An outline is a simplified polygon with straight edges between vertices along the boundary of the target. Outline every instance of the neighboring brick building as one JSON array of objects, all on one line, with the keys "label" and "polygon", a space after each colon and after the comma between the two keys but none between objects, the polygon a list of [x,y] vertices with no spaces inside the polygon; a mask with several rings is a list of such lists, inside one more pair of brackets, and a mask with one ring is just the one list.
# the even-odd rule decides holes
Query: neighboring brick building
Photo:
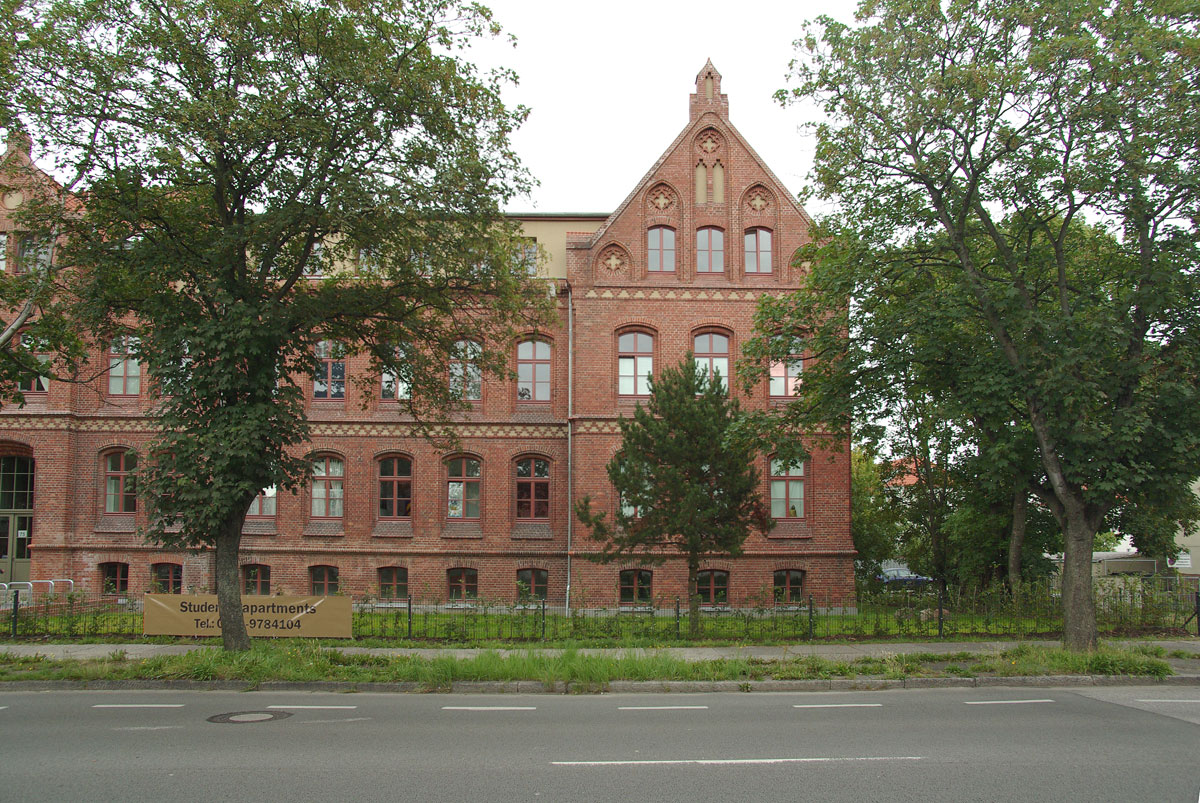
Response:
[{"label": "neighboring brick building", "polygon": [[[646,391],[644,373],[678,362],[688,350],[726,374],[752,331],[752,315],[760,295],[795,288],[803,277],[792,256],[807,239],[811,221],[728,120],[728,102],[711,62],[698,75],[687,126],[612,215],[517,215],[550,259],[540,268],[557,289],[559,326],[513,345],[511,367],[518,380],[484,378],[472,411],[460,416],[461,451],[447,455],[417,436],[398,412],[385,377],[364,400],[360,386],[337,377],[363,375],[366,359],[330,357],[309,396],[314,477],[304,494],[262,497],[250,511],[241,550],[247,592],[303,593],[339,590],[347,594],[440,598],[474,596],[511,601],[521,586],[557,602],[570,596],[573,606],[672,598],[686,594],[686,569],[681,561],[643,569],[633,561],[600,566],[582,558],[592,543],[571,518],[571,500],[587,494],[610,509],[616,504],[604,467],[619,445],[617,418],[630,414]],[[144,515],[127,486],[131,464],[152,436],[150,383],[117,346],[97,362],[114,368],[88,386],[51,382],[28,393],[26,407],[0,410],[0,508],[3,581],[28,570],[35,579],[72,578],[82,589],[207,589],[212,583],[210,554],[167,552],[143,543],[136,531]],[[821,604],[853,604],[849,443],[813,438],[811,461],[792,470],[762,458],[763,492],[780,520],[769,536],[752,535],[738,560],[716,557],[703,564],[706,595],[738,605],[814,594]],[[747,406],[760,408],[784,400],[799,365],[775,366],[774,377],[749,395],[733,390]],[[22,527],[33,547],[29,566],[14,560]],[[20,490],[36,474],[36,502]],[[464,366],[458,376],[470,386],[475,375]],[[15,253],[15,237],[6,237],[9,256]]]}]

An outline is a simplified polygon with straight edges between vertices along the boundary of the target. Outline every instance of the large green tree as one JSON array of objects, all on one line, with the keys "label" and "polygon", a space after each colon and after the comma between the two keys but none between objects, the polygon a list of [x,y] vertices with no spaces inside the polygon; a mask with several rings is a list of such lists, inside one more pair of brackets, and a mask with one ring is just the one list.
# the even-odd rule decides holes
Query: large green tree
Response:
[{"label": "large green tree", "polygon": [[[967,339],[975,359],[954,361],[943,380],[969,420],[979,411],[1013,403],[1036,448],[1044,481],[1032,487],[1064,533],[1064,644],[1086,650],[1097,643],[1089,561],[1094,535],[1117,505],[1181,490],[1200,472],[1200,312],[1196,228],[1200,215],[1200,14],[1193,5],[1151,0],[986,0],[982,2],[887,0],[862,4],[854,27],[823,17],[798,45],[794,87],[783,98],[821,102],[829,121],[817,126],[816,190],[838,204],[810,283],[797,307],[799,327],[826,329],[812,338],[836,381],[810,389],[797,405],[811,411],[851,381],[860,353],[838,349],[860,302],[882,287],[887,269],[903,264],[929,273],[958,308],[957,321],[937,317],[952,338],[964,324],[978,335]],[[925,259],[935,235],[946,243],[938,259]],[[828,274],[838,261],[852,271],[842,278]],[[778,327],[781,307],[764,318]]]},{"label": "large green tree", "polygon": [[712,555],[738,556],[751,530],[768,531],[774,524],[761,498],[759,473],[752,463],[757,450],[747,428],[741,426],[739,404],[730,398],[723,381],[709,377],[689,354],[681,365],[667,368],[653,381],[648,403],[635,409],[633,419],[620,419],[621,445],[606,469],[618,498],[615,516],[610,518],[607,511],[594,509],[592,497],[586,495],[575,503],[575,514],[602,546],[594,558],[605,563],[631,554],[650,564],[662,563],[667,557],[682,556],[688,567],[689,625],[693,635],[699,630],[699,601],[697,576],[702,558]]},{"label": "large green tree", "polygon": [[81,314],[105,344],[110,337],[128,337],[160,391],[159,434],[144,457],[141,490],[151,509],[150,538],[168,545],[215,548],[216,581],[226,649],[248,647],[240,603],[238,552],[246,509],[262,488],[295,489],[306,480],[304,390],[314,372],[314,349],[325,340],[349,355],[366,353],[376,376],[386,372],[409,389],[401,408],[431,426],[445,419],[474,372],[446,383],[449,359],[463,359],[483,370],[501,370],[514,327],[537,319],[546,292],[532,286],[518,267],[518,240],[500,205],[527,185],[507,140],[524,111],[505,108],[498,93],[508,74],[482,75],[459,54],[474,38],[498,31],[485,7],[453,0],[306,3],[299,0],[36,0],[27,7],[29,33],[17,53],[19,113],[32,132],[52,147],[51,157],[84,173],[84,212],[66,220],[61,260],[77,274]]}]

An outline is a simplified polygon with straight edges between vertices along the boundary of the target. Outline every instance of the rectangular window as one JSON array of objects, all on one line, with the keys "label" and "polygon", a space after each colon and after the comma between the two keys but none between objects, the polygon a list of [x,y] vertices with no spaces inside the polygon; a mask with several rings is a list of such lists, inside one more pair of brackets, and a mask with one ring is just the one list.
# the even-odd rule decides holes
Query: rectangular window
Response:
[{"label": "rectangular window", "polygon": [[243,565],[243,594],[265,596],[270,594],[270,566],[255,564]]},{"label": "rectangular window", "polygon": [[0,271],[6,271],[8,262],[8,233],[0,233]]},{"label": "rectangular window", "polygon": [[18,249],[17,260],[15,264],[15,273],[46,272],[50,267],[51,245],[49,237],[30,235],[21,235],[18,241]]},{"label": "rectangular window", "polygon": [[480,352],[480,346],[472,341],[458,341],[449,362],[449,379],[451,392],[459,399],[470,401],[480,401],[482,393],[482,372],[476,361]]},{"label": "rectangular window", "polygon": [[391,457],[379,460],[379,519],[405,519],[411,517],[412,486],[412,462],[406,457]]},{"label": "rectangular window", "polygon": [[518,344],[517,355],[517,402],[522,403],[544,403],[550,401],[550,344],[540,341],[526,341]]},{"label": "rectangular window", "polygon": [[520,520],[549,520],[549,461],[538,459],[528,458],[518,461],[516,468],[516,517]]},{"label": "rectangular window", "polygon": [[653,272],[673,272],[675,268],[675,231],[667,227],[658,226],[649,229],[647,238],[648,250],[648,271]]},{"label": "rectangular window", "polygon": [[[48,392],[48,380],[46,376],[36,375],[38,376],[25,376],[20,379],[18,384],[19,390],[26,394],[40,394]],[[37,339],[27,333],[21,333],[20,338],[21,348],[30,353],[39,364],[46,365],[50,362],[50,354],[37,353],[38,345]]]},{"label": "rectangular window", "polygon": [[448,462],[447,517],[454,519],[478,519],[480,515],[481,462],[470,458],[455,458]]},{"label": "rectangular window", "polygon": [[772,237],[771,230],[758,228],[749,230],[745,234],[745,272],[750,273],[764,274],[772,272]]},{"label": "rectangular window", "polygon": [[633,604],[638,603],[649,603],[651,599],[652,583],[652,572],[648,570],[622,570],[619,575],[619,599],[621,603]]},{"label": "rectangular window", "polygon": [[802,518],[804,514],[804,463],[790,464],[774,458],[771,462],[771,495],[772,517],[778,519],[787,519]]},{"label": "rectangular window", "polygon": [[336,594],[339,589],[339,575],[337,567],[329,566],[310,566],[311,589],[314,596],[325,596]]},{"label": "rectangular window", "polygon": [[129,575],[129,566],[125,563],[110,562],[100,564],[101,582],[101,589],[104,594],[126,593],[128,589]]},{"label": "rectangular window", "polygon": [[697,273],[720,273],[724,271],[724,261],[723,231],[715,228],[702,228],[697,231]]},{"label": "rectangular window", "polygon": [[447,571],[448,589],[449,600],[455,600],[476,599],[478,592],[478,575],[477,570],[469,568],[454,568]]},{"label": "rectangular window", "polygon": [[133,354],[139,344],[138,338],[130,336],[116,337],[110,345],[109,360],[108,393],[115,396],[137,396],[140,392],[140,364]]},{"label": "rectangular window", "polygon": [[313,398],[319,400],[337,400],[344,399],[346,374],[345,349],[340,343],[325,340],[319,342],[314,351],[316,362],[314,373]]},{"label": "rectangular window", "polygon": [[517,584],[518,598],[524,600],[534,599],[543,600],[547,599],[548,570],[527,568],[517,571]]},{"label": "rectangular window", "polygon": [[521,264],[526,274],[531,277],[536,277],[538,274],[538,247],[536,238],[531,238],[522,242],[521,249]]},{"label": "rectangular window", "polygon": [[650,334],[639,332],[629,332],[618,336],[618,395],[623,396],[650,396],[650,381],[653,374],[653,354],[654,340]]},{"label": "rectangular window", "polygon": [[247,518],[255,519],[274,518],[276,514],[277,492],[277,488],[273,486],[262,491],[251,504],[247,512]]},{"label": "rectangular window", "polygon": [[166,563],[158,563],[153,565],[151,570],[154,592],[157,593],[182,594],[182,566],[178,564]]},{"label": "rectangular window", "polygon": [[315,518],[341,518],[343,514],[344,490],[343,480],[344,476],[344,462],[338,458],[323,457],[314,460],[312,470],[311,515]]},{"label": "rectangular window", "polygon": [[105,512],[110,514],[135,513],[137,509],[136,480],[135,470],[137,466],[137,456],[133,451],[111,453],[105,456]]},{"label": "rectangular window", "polygon": [[404,567],[383,567],[378,570],[379,594],[382,599],[400,599],[408,597],[408,570]]}]

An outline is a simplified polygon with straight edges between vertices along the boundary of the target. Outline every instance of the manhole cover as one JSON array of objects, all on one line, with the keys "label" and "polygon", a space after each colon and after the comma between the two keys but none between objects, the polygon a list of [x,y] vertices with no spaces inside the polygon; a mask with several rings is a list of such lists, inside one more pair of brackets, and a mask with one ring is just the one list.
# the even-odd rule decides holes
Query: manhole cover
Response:
[{"label": "manhole cover", "polygon": [[280,720],[292,716],[291,712],[281,711],[241,711],[214,715],[207,718],[209,722],[221,724],[243,724],[265,722]]}]

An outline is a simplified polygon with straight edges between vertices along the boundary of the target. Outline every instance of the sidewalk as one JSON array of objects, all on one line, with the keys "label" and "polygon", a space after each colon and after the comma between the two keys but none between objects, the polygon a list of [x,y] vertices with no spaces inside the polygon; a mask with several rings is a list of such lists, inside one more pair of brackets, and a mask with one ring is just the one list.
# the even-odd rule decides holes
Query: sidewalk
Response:
[{"label": "sidewalk", "polygon": [[[1060,641],[1028,641],[1000,640],[991,641],[891,642],[865,643],[809,643],[772,646],[627,648],[580,648],[575,651],[582,655],[640,655],[663,654],[693,662],[735,658],[777,661],[812,655],[831,660],[853,661],[860,658],[919,653],[947,654],[954,653],[991,654],[1024,643],[1042,646],[1060,646]],[[15,643],[0,645],[0,651],[19,656],[41,655],[51,659],[97,659],[107,657],[115,651],[123,651],[129,659],[139,659],[162,655],[181,654],[198,649],[218,649],[205,646],[145,644],[78,644]],[[334,648],[346,653],[431,658],[450,656],[461,659],[469,659],[486,652],[523,655],[529,652],[557,655],[566,651],[560,648],[519,647],[510,649],[451,648],[366,648],[348,646]],[[1101,643],[1119,647],[1146,645],[1160,646],[1168,652],[1180,650],[1200,654],[1200,638],[1146,641],[1142,640],[1106,640]]]}]

